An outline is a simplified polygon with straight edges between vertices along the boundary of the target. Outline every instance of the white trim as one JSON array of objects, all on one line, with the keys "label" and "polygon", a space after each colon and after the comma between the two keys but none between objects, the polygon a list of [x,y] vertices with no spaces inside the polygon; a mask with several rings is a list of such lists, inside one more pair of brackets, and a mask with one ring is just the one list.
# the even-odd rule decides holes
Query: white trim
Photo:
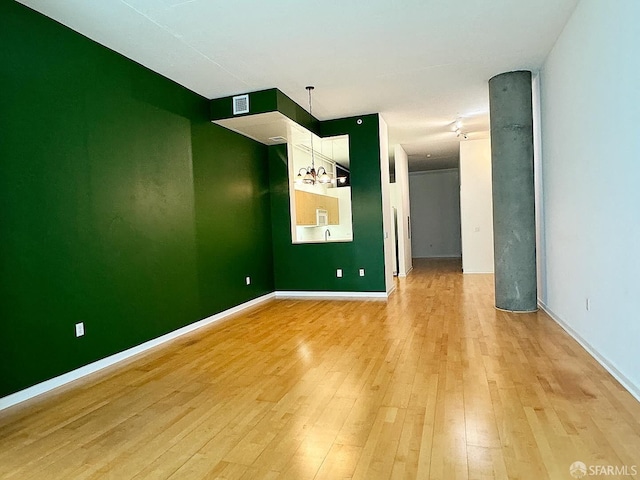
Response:
[{"label": "white trim", "polygon": [[94,362],[79,368],[4,397],[0,398],[0,411],[45,393],[120,362],[179,337],[195,330],[206,326],[276,297],[274,293],[269,293],[206,318],[185,326],[139,345]]},{"label": "white trim", "polygon": [[403,273],[398,274],[398,277],[403,278],[407,277],[411,272],[413,270],[413,266],[411,266],[407,271],[406,273],[402,274]]},{"label": "white trim", "polygon": [[389,294],[394,290],[392,289],[389,293],[385,292],[345,292],[323,291],[275,291],[275,297],[279,299],[284,298],[330,299],[361,298],[378,298],[387,299]]},{"label": "white trim", "polygon": [[458,171],[460,167],[449,167],[447,168],[437,169],[418,171],[409,171],[409,175],[423,175],[427,174],[438,173],[454,171]]},{"label": "white trim", "polygon": [[640,387],[636,385],[615,367],[608,359],[603,356],[594,348],[579,334],[539,299],[538,300],[538,306],[546,313],[575,340],[606,370],[637,400],[640,402]]}]

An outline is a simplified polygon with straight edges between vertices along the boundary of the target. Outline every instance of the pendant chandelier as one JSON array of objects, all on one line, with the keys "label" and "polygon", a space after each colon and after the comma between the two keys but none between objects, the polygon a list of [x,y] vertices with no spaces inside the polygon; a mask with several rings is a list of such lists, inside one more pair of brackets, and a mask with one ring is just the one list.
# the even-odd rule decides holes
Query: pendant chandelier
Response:
[{"label": "pendant chandelier", "polygon": [[[331,183],[331,177],[327,172],[325,168],[321,166],[316,170],[315,165],[315,154],[313,144],[313,132],[310,132],[311,150],[311,165],[300,169],[295,181],[298,183],[310,184],[312,185],[317,183],[326,184]],[[314,86],[307,86],[306,89],[308,91],[309,107],[309,113],[312,118],[312,90],[314,90]]]}]

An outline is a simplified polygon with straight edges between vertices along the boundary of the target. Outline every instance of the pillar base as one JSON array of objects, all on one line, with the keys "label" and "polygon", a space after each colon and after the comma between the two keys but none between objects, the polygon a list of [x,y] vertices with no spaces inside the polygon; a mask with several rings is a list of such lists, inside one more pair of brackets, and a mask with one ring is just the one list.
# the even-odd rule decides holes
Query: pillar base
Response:
[{"label": "pillar base", "polygon": [[501,308],[497,306],[494,306],[495,309],[501,311],[511,313],[536,313],[539,309],[540,308],[536,308],[535,310],[510,310]]}]

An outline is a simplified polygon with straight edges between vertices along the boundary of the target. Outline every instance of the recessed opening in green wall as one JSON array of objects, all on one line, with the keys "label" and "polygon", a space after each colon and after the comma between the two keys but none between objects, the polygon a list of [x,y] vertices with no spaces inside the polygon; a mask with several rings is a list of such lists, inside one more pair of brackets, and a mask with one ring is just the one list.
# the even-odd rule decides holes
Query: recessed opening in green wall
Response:
[{"label": "recessed opening in green wall", "polygon": [[349,160],[349,135],[321,138],[298,126],[291,134],[288,141],[288,161],[292,242],[299,243],[350,242],[353,238]]},{"label": "recessed opening in green wall", "polygon": [[353,242],[351,183],[350,172],[349,135],[343,135],[321,138],[280,112],[275,111],[217,120],[215,123],[267,145],[287,144],[287,160],[291,221],[291,236],[294,243]]}]

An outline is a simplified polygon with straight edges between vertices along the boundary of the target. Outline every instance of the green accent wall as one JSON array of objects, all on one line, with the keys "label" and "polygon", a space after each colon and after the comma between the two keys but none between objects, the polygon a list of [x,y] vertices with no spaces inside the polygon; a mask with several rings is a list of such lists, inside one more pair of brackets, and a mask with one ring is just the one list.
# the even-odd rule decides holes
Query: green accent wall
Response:
[{"label": "green accent wall", "polygon": [[[248,300],[274,291],[269,180],[267,169],[268,151],[266,146],[213,124],[206,119],[192,126],[193,141],[195,201],[199,288],[201,309],[199,316],[203,317],[225,310]],[[247,287],[245,280],[248,275],[252,283]]]},{"label": "green accent wall", "polygon": [[308,111],[300,106],[279,90],[278,89],[276,94],[277,98],[277,110],[295,122],[320,136],[320,123],[316,118],[311,116]]},{"label": "green accent wall", "polygon": [[[375,292],[386,292],[384,273],[384,232],[382,218],[382,185],[380,165],[380,125],[378,113],[334,120],[319,121],[277,88],[249,93],[249,114],[233,115],[233,96],[211,100],[211,119],[218,120],[277,111],[321,137],[349,135],[349,150],[353,228],[353,242],[338,242],[293,244],[291,240],[291,217],[286,145],[269,146],[269,171],[275,288],[279,291]],[[343,270],[343,276],[338,278],[335,271],[339,268]],[[366,275],[362,278],[358,271],[365,268]]]},{"label": "green accent wall", "polygon": [[[354,292],[385,292],[384,265],[384,234],[383,230],[380,155],[379,118],[376,114],[319,122],[321,137],[349,134],[353,229],[353,242],[293,244],[291,239],[288,174],[286,145],[269,146],[269,171],[271,184],[271,202],[273,235],[275,288],[280,291],[331,291]],[[335,272],[340,267],[343,271],[343,278],[337,278]],[[358,271],[364,267],[366,274],[360,278]]]},{"label": "green accent wall", "polygon": [[[293,244],[291,239],[287,145],[270,146],[268,156],[270,187],[275,289],[281,291],[386,292],[384,273],[384,241],[380,155],[379,114],[373,114],[320,122],[276,88],[249,93],[249,113],[233,116],[232,96],[211,100],[211,120],[219,120],[262,113],[277,111],[311,131],[322,137],[349,135],[351,193],[352,199],[353,242],[338,242]],[[343,269],[343,278],[336,277],[336,269]],[[364,268],[366,273],[364,277],[359,276],[359,268]]]},{"label": "green accent wall", "polygon": [[[0,176],[0,398],[151,339],[274,290],[267,147],[209,123],[209,101],[15,2],[0,2]],[[73,324],[85,321],[86,336],[76,339]],[[252,285],[245,286],[245,276],[252,276]]]}]

